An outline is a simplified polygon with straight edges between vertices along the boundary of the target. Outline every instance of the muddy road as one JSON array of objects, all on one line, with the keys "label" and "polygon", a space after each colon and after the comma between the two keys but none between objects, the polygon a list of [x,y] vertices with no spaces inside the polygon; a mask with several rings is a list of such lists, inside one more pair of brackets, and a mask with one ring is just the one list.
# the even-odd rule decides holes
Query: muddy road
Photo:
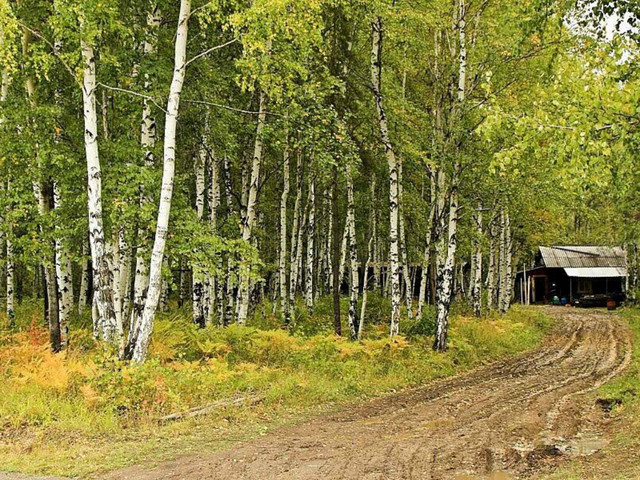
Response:
[{"label": "muddy road", "polygon": [[292,427],[284,428],[234,448],[204,456],[183,458],[163,464],[151,470],[138,466],[111,473],[109,479],[187,479],[316,480],[451,479],[524,478],[536,472],[548,470],[573,455],[593,453],[607,441],[602,435],[603,412],[590,393],[625,369],[631,357],[630,331],[621,319],[607,313],[556,307],[548,310],[558,321],[558,327],[541,348],[533,352],[490,365],[455,378],[373,401],[334,415]]}]

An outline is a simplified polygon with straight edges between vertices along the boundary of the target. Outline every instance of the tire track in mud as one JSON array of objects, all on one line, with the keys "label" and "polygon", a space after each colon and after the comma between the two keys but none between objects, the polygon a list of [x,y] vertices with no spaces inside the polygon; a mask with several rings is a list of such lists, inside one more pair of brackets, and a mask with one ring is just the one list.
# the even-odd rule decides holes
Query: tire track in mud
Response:
[{"label": "tire track in mud", "polygon": [[614,315],[600,312],[558,308],[545,310],[558,319],[558,326],[542,347],[536,351],[498,362],[451,379],[437,381],[423,387],[378,399],[339,413],[300,425],[281,429],[237,447],[205,456],[178,459],[148,471],[139,466],[111,473],[106,479],[202,479],[317,480],[450,479],[462,474],[485,480],[493,471],[506,471],[515,478],[524,478],[530,473],[551,468],[563,460],[559,446],[554,443],[558,438],[568,441],[584,428],[594,429],[593,422],[587,423],[587,412],[593,409],[593,400],[588,394],[623,371],[631,360],[631,337],[627,326]]}]

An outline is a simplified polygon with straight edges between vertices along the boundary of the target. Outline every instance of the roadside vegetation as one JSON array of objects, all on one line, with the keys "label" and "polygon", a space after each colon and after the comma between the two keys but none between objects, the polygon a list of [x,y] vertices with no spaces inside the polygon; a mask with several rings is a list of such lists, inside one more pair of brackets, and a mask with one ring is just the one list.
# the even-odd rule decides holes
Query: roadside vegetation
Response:
[{"label": "roadside vegetation", "polygon": [[[0,333],[0,418],[3,426],[0,441],[0,470],[61,475],[88,475],[137,462],[150,461],[156,462],[176,456],[219,448],[231,443],[265,433],[269,429],[369,397],[378,396],[455,374],[495,359],[535,347],[551,327],[551,321],[536,309],[516,306],[507,314],[475,318],[460,305],[454,305],[449,351],[442,353],[433,351],[434,313],[428,309],[421,320],[402,320],[406,336],[388,337],[389,301],[373,295],[369,302],[372,315],[366,338],[355,343],[333,334],[331,298],[321,299],[313,317],[306,318],[302,303],[289,332],[280,328],[280,319],[270,315],[271,305],[259,307],[249,326],[233,326],[223,329],[200,329],[193,323],[187,308],[160,318],[152,341],[150,361],[140,366],[114,360],[114,355],[93,340],[88,319],[77,319],[67,352],[51,354],[39,304],[26,302],[17,309],[17,328]],[[174,412],[182,415],[180,419],[165,419]]]}]

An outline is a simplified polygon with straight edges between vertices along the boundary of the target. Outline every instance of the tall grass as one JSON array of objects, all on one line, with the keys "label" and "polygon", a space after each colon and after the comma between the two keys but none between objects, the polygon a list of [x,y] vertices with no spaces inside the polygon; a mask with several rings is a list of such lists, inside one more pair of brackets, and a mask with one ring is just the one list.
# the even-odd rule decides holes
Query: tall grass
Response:
[{"label": "tall grass", "polygon": [[[156,324],[151,349],[151,358],[143,365],[130,365],[114,360],[113,354],[94,343],[88,329],[74,327],[69,352],[53,355],[47,348],[47,335],[34,305],[25,305],[18,311],[19,327],[17,331],[4,331],[0,337],[0,415],[3,427],[0,439],[0,467],[50,473],[81,473],[145,458],[149,437],[179,427],[158,425],[157,419],[167,414],[218,401],[243,397],[257,399],[255,403],[234,407],[222,406],[207,417],[197,421],[205,424],[226,421],[230,418],[242,419],[243,426],[267,424],[291,413],[309,411],[421,384],[536,345],[551,325],[537,310],[517,307],[506,316],[477,319],[457,315],[452,318],[450,350],[444,354],[431,351],[432,338],[422,324],[429,323],[428,317],[410,322],[404,319],[402,327],[412,335],[388,339],[384,300],[374,296],[367,325],[367,336],[362,342],[352,342],[331,332],[332,319],[328,301],[321,301],[313,317],[308,319],[300,307],[291,330],[283,330],[277,317],[270,315],[270,306],[259,307],[251,324],[245,327],[199,329],[191,323],[187,311],[163,316]],[[124,432],[141,454],[117,459],[105,449],[121,438]],[[82,452],[95,456],[94,464],[68,465],[69,457]],[[187,442],[194,432],[187,430],[179,432]],[[270,411],[266,421],[261,417]]]}]

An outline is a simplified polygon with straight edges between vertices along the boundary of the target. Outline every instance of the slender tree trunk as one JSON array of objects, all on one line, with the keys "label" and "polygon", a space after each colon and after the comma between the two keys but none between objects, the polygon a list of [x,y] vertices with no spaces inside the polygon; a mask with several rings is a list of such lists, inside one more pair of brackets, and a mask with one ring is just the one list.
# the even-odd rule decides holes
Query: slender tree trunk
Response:
[{"label": "slender tree trunk", "polygon": [[347,219],[346,224],[348,232],[348,238],[350,265],[350,297],[348,315],[348,321],[352,340],[358,339],[359,330],[357,312],[357,308],[359,293],[359,283],[358,260],[357,243],[355,225],[354,187],[351,169],[351,165],[347,162],[346,169],[347,191]]},{"label": "slender tree trunk", "polygon": [[402,160],[398,159],[398,194],[399,204],[398,206],[399,218],[400,249],[402,268],[402,273],[405,284],[405,298],[408,318],[413,318],[412,303],[412,298],[413,292],[411,286],[411,281],[409,273],[408,252],[408,248],[405,231],[403,191]]},{"label": "slender tree trunk", "polygon": [[[220,205],[220,184],[218,162],[213,148],[211,148],[209,158],[209,176],[210,180],[209,187],[209,218],[212,234],[217,235],[217,212]],[[213,324],[213,317],[216,304],[221,304],[222,298],[221,282],[218,278],[216,274],[208,274],[208,284],[209,289],[207,315],[206,323],[209,325]],[[222,322],[222,312],[219,310],[218,323]]]},{"label": "slender tree trunk", "polygon": [[499,308],[501,313],[506,313],[510,307],[512,292],[512,279],[511,240],[510,218],[507,210],[503,207],[501,215],[500,253],[500,281]]},{"label": "slender tree trunk", "polygon": [[309,193],[308,191],[309,206],[307,232],[307,246],[306,269],[306,296],[306,305],[309,316],[313,316],[314,298],[314,271],[315,249],[315,176],[311,170],[309,173]]},{"label": "slender tree trunk", "polygon": [[339,237],[339,223],[337,219],[338,213],[338,166],[334,165],[332,171],[333,175],[331,199],[331,214],[333,218],[332,230],[333,244],[333,249],[331,253],[332,263],[332,288],[333,318],[334,334],[339,336],[342,335],[340,301],[340,280],[339,276],[340,260],[340,246],[337,240]]},{"label": "slender tree trunk", "polygon": [[395,154],[389,136],[387,120],[383,104],[383,99],[381,91],[382,50],[383,27],[381,18],[377,17],[372,24],[373,36],[371,59],[371,69],[373,90],[378,116],[378,120],[381,137],[388,163],[389,177],[390,239],[389,255],[391,282],[391,302],[392,306],[390,332],[391,337],[398,334],[400,314],[400,279],[398,225],[398,207],[399,197],[398,168]]},{"label": "slender tree trunk", "polygon": [[173,189],[175,165],[176,132],[180,98],[185,77],[186,63],[186,52],[188,29],[188,22],[190,15],[191,4],[190,0],[181,0],[176,39],[173,77],[170,89],[165,122],[163,178],[155,238],[149,273],[149,288],[142,317],[139,321],[139,332],[132,359],[137,362],[142,362],[146,359],[153,329],[154,319],[160,296],[162,283],[162,265],[166,240],[168,232],[168,225]]},{"label": "slender tree trunk", "polygon": [[289,300],[287,288],[288,284],[287,277],[287,264],[286,259],[287,253],[287,205],[290,186],[290,162],[288,145],[285,145],[283,171],[283,189],[281,197],[280,210],[280,241],[279,264],[279,283],[281,308],[285,324],[290,324],[289,304]]},{"label": "slender tree trunk", "polygon": [[[192,299],[193,323],[205,329],[207,317],[206,310],[208,306],[208,301],[205,284],[205,273],[200,265],[192,265],[193,276],[192,279]],[[207,133],[205,128],[205,132],[203,136],[198,157],[195,162],[195,186],[196,202],[195,207],[198,220],[202,221],[204,216],[205,198],[206,189],[205,182],[205,170],[207,153],[206,140]]]},{"label": "slender tree trunk", "polygon": [[363,292],[360,319],[358,325],[358,330],[357,339],[361,339],[367,304],[370,262],[371,263],[373,256],[373,251],[374,239],[377,233],[376,223],[375,200],[376,183],[375,176],[372,177],[370,189],[370,213],[369,217],[370,227],[370,236],[367,251],[367,259],[364,266],[363,285]]},{"label": "slender tree trunk", "polygon": [[434,230],[436,210],[436,189],[435,176],[430,172],[429,176],[430,180],[430,207],[428,221],[426,231],[426,237],[421,276],[418,306],[417,318],[421,318],[426,299],[429,267],[431,262],[431,255],[432,245],[434,238]]},{"label": "slender tree trunk", "polygon": [[[55,266],[57,281],[59,304],[60,343],[63,350],[68,344],[69,323],[73,309],[73,300],[74,302],[73,287],[72,268],[70,259],[68,253],[59,236],[59,227],[57,227],[58,233],[55,240]],[[61,194],[59,185],[54,182],[53,189],[54,209],[61,209]]]},{"label": "slender tree trunk", "polygon": [[[262,161],[264,128],[266,123],[266,94],[262,90],[260,94],[258,121],[256,133],[249,191],[246,212],[246,217],[243,222],[242,229],[242,237],[245,242],[250,243],[256,214],[256,208],[261,165]],[[248,316],[249,302],[249,285],[250,281],[249,276],[248,266],[241,267],[240,283],[238,291],[237,323],[241,325],[245,324]]]},{"label": "slender tree trunk", "polygon": [[298,237],[300,229],[300,222],[302,199],[302,177],[303,173],[302,166],[302,159],[299,153],[297,157],[296,176],[296,196],[294,208],[294,213],[291,236],[289,290],[289,305],[287,310],[288,316],[285,314],[285,321],[288,325],[295,310],[295,300],[297,285],[298,271],[297,267],[298,245]]},{"label": "slender tree trunk", "polygon": [[450,197],[449,213],[448,240],[446,258],[444,266],[438,277],[437,313],[436,324],[436,331],[434,345],[434,350],[445,350],[447,347],[448,323],[449,310],[452,294],[455,253],[457,245],[458,201],[457,186],[457,181],[454,177]]},{"label": "slender tree trunk", "polygon": [[[436,332],[434,342],[434,350],[441,351],[447,349],[448,323],[449,309],[451,300],[455,262],[455,255],[457,244],[458,204],[459,159],[457,157],[453,166],[453,176],[451,184],[449,211],[448,240],[445,263],[439,274],[437,304]],[[465,100],[467,64],[466,37],[466,10],[464,0],[459,0],[458,22],[457,22],[459,38],[459,67],[457,104],[454,109],[454,118],[461,121],[461,108]],[[455,152],[459,156],[459,151]]]},{"label": "slender tree trunk", "polygon": [[[11,218],[7,218],[8,222],[8,230],[5,243],[6,245],[6,312],[11,328],[15,325],[14,293],[14,254],[12,240],[13,230]],[[10,180],[7,180],[7,192],[10,192],[11,188]],[[7,213],[10,214],[10,207],[7,207]]]},{"label": "slender tree trunk", "polygon": [[472,286],[471,291],[474,314],[477,317],[481,316],[482,310],[482,237],[483,233],[482,216],[482,205],[479,205],[473,216],[474,236],[472,243],[473,243],[473,251]]},{"label": "slender tree trunk", "polygon": [[81,272],[80,289],[78,299],[78,314],[81,315],[84,311],[84,309],[87,305],[90,276],[88,250],[87,239],[85,238],[82,245],[82,253]]},{"label": "slender tree trunk", "polygon": [[498,271],[497,258],[498,253],[497,242],[497,236],[495,231],[494,222],[492,221],[489,227],[490,246],[489,255],[489,264],[487,276],[487,305],[489,310],[494,310],[497,305],[497,275]]},{"label": "slender tree trunk", "polygon": [[89,233],[92,257],[94,293],[98,315],[98,330],[105,341],[110,342],[117,342],[117,328],[112,287],[112,274],[109,267],[108,248],[106,241],[102,217],[102,188],[101,169],[99,160],[97,118],[95,92],[97,87],[96,82],[96,70],[94,52],[93,47],[83,41],[81,42],[84,73],[82,91],[83,95],[85,148],[88,174],[88,195]]},{"label": "slender tree trunk", "polygon": [[[135,270],[133,288],[133,299],[131,311],[126,355],[130,356],[137,340],[138,320],[142,317],[147,293],[149,277],[149,246],[151,233],[145,225],[138,225],[138,245],[136,249]],[[154,149],[157,139],[156,119],[153,112],[151,99],[144,98],[142,106],[141,129],[140,143],[144,153],[144,164],[147,169],[151,168],[155,163]],[[157,44],[157,33],[161,20],[161,16],[158,6],[155,2],[147,16],[147,22],[143,47],[143,53],[146,57],[150,57],[156,52]],[[145,186],[140,184],[140,209],[151,202],[150,195],[145,190]],[[144,72],[144,90],[148,91],[152,85],[152,80],[149,72]]]}]

